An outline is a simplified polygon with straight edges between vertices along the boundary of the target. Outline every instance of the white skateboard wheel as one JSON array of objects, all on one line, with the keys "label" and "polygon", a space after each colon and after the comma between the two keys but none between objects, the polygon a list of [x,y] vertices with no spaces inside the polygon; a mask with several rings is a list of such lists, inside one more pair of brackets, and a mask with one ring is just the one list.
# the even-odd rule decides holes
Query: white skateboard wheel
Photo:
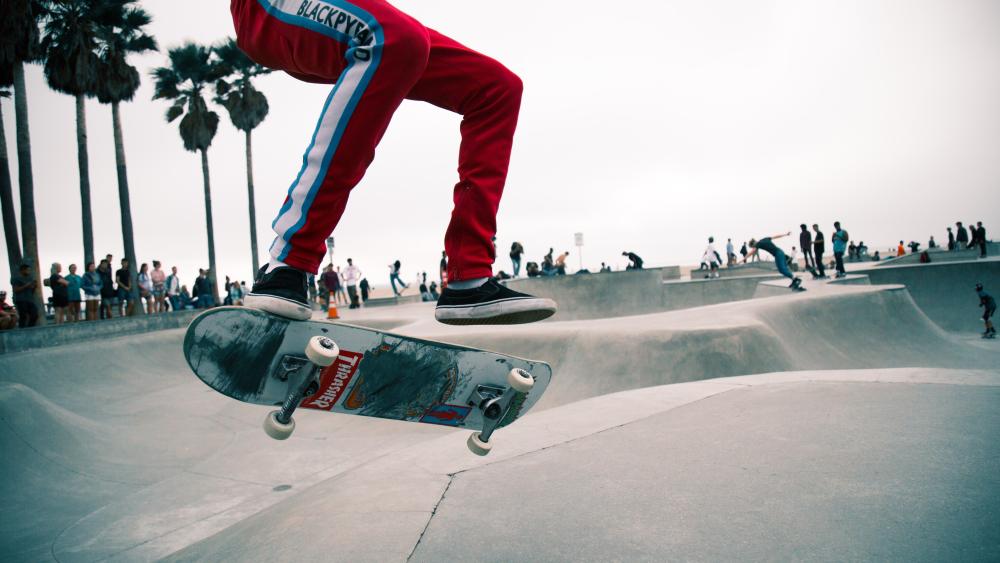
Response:
[{"label": "white skateboard wheel", "polygon": [[485,442],[479,439],[480,433],[478,432],[473,432],[469,437],[467,443],[468,447],[472,453],[481,456],[487,455],[491,449],[491,443]]},{"label": "white skateboard wheel", "polygon": [[324,336],[314,336],[309,341],[306,347],[305,353],[308,359],[315,364],[321,367],[326,367],[334,363],[340,354],[339,346],[335,342],[329,338]]},{"label": "white skateboard wheel", "polygon": [[295,422],[293,418],[290,418],[288,423],[284,424],[277,420],[277,414],[281,411],[271,411],[266,418],[263,425],[265,433],[272,438],[278,440],[285,440],[291,435],[295,428]]},{"label": "white skateboard wheel", "polygon": [[507,380],[508,385],[516,391],[522,393],[528,393],[533,387],[534,383],[534,379],[531,374],[524,370],[519,368],[514,368],[508,373]]}]

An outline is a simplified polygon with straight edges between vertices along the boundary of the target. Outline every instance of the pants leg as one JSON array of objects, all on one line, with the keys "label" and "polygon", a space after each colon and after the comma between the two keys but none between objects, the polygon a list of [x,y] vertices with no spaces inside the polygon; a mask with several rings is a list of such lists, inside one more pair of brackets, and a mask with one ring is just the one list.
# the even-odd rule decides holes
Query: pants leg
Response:
[{"label": "pants leg", "polygon": [[521,80],[497,61],[474,51],[433,30],[428,30],[430,41],[429,59],[423,73],[408,95],[407,99],[420,100],[463,115],[458,169],[459,180],[454,189],[454,209],[445,237],[445,248],[448,258],[448,280],[459,280],[491,276],[496,253],[492,239],[496,232],[496,216],[505,183],[520,106],[522,87]]},{"label": "pants leg", "polygon": [[790,279],[794,278],[793,274],[789,271],[787,257],[780,249],[775,256],[775,263],[778,270],[782,275]]},{"label": "pants leg", "polygon": [[836,251],[834,252],[836,264],[836,269],[839,274],[846,274],[844,267],[843,260],[843,252],[838,252]]},{"label": "pants leg", "polygon": [[254,61],[281,70],[306,81],[333,84],[299,171],[288,191],[288,195],[272,225],[277,236],[270,249],[271,257],[308,272],[316,272],[325,254],[325,240],[340,220],[352,188],[361,180],[394,113],[427,65],[430,42],[425,27],[383,0],[338,0],[327,3],[292,0],[231,0],[231,7],[239,46]]},{"label": "pants leg", "polygon": [[816,265],[816,269],[820,277],[825,276],[825,266],[823,260],[823,252],[816,251],[814,259]]}]

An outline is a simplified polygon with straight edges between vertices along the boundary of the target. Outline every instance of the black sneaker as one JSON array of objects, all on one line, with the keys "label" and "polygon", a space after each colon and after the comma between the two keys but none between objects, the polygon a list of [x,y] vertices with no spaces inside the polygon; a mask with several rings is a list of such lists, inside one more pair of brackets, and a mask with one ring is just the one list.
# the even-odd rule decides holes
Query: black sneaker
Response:
[{"label": "black sneaker", "polygon": [[262,310],[280,316],[297,320],[308,320],[312,314],[307,295],[307,276],[305,272],[289,267],[278,267],[268,272],[266,265],[258,271],[256,280],[251,290],[244,299],[245,306]]},{"label": "black sneaker", "polygon": [[540,298],[517,292],[491,278],[484,284],[478,288],[460,290],[446,287],[439,298],[435,312],[435,317],[439,322],[456,325],[489,324],[518,324],[536,322],[552,316],[556,311],[556,303],[550,299]]}]

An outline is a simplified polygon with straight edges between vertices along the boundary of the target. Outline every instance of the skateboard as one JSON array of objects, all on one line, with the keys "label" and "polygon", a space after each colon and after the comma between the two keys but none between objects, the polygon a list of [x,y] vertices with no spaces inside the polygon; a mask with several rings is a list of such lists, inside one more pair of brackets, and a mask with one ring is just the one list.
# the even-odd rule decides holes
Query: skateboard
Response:
[{"label": "skateboard", "polygon": [[262,427],[270,437],[280,440],[290,437],[296,425],[292,413],[299,408],[474,429],[467,442],[470,450],[479,456],[490,453],[492,433],[521,417],[537,402],[551,381],[552,371],[548,364],[493,352],[412,337],[336,322],[290,320],[245,307],[218,307],[196,317],[186,331],[183,348],[188,365],[201,380],[219,393],[247,403],[281,407],[267,414]]}]

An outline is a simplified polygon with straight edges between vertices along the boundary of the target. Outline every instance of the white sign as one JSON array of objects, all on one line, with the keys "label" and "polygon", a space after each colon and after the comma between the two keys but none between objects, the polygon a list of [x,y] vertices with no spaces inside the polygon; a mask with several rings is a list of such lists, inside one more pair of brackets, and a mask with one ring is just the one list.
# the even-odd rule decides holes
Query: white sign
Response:
[{"label": "white sign", "polygon": [[574,238],[575,236],[575,246],[580,247],[584,245],[583,238],[583,233],[575,233]]}]

